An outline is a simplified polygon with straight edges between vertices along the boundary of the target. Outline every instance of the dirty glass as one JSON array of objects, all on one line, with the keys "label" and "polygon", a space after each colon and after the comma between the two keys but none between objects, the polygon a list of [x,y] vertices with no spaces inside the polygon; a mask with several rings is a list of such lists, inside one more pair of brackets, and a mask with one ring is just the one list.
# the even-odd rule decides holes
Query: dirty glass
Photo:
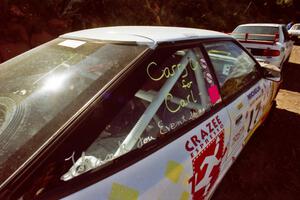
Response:
[{"label": "dirty glass", "polygon": [[251,40],[270,41],[274,41],[276,36],[279,32],[279,27],[265,26],[239,26],[233,31],[233,35],[236,39],[240,39],[244,40],[246,38],[246,34],[248,33],[247,40]]},{"label": "dirty glass", "polygon": [[208,53],[209,57],[211,61],[217,77],[222,94],[225,99],[230,97],[236,94],[248,85],[254,80],[257,79],[257,71],[255,66],[256,64],[252,58],[238,46],[234,42],[225,41],[227,42],[205,43],[204,46]]},{"label": "dirty glass", "polygon": [[101,167],[108,162],[132,151],[137,150],[149,143],[155,144],[164,135],[171,134],[189,123],[197,119],[210,109],[212,105],[221,101],[217,86],[215,85],[210,72],[201,52],[198,48],[178,50],[160,64],[155,62],[149,62],[145,67],[146,79],[144,83],[135,94],[105,128],[99,134],[98,138],[83,152],[79,152],[74,144],[74,154],[81,155],[76,161],[74,160],[71,168],[60,177],[62,181],[67,181],[95,168]]},{"label": "dirty glass", "polygon": [[15,171],[51,137],[68,120],[94,95],[100,90],[120,72],[132,61],[145,51],[146,46],[91,42],[59,38],[15,58],[0,65],[0,185]]}]

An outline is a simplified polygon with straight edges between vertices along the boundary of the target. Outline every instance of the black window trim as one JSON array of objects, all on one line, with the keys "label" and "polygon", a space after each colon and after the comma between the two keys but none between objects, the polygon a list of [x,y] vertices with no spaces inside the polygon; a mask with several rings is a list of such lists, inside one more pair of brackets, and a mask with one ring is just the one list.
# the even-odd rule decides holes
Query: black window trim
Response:
[{"label": "black window trim", "polygon": [[289,42],[291,39],[289,35],[288,31],[285,25],[281,25],[281,30],[284,40],[284,42]]}]

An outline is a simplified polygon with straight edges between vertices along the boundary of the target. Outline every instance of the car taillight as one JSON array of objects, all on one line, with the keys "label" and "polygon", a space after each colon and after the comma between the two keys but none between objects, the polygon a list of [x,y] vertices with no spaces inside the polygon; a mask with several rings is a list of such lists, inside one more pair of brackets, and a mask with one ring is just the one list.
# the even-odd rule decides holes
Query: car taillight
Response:
[{"label": "car taillight", "polygon": [[264,55],[262,56],[271,57],[275,57],[280,55],[280,51],[278,50],[264,49],[262,53]]}]

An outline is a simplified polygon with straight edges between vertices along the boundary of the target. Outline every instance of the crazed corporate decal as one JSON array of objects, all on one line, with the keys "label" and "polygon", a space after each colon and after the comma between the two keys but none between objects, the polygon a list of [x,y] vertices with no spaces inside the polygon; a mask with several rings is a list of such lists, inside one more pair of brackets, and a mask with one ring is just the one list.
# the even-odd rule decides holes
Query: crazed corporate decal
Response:
[{"label": "crazed corporate decal", "polygon": [[198,134],[194,135],[185,143],[185,147],[186,151],[190,153],[192,159],[193,173],[192,177],[190,177],[189,182],[191,186],[191,192],[194,200],[199,200],[204,199],[209,193],[215,182],[219,176],[222,159],[227,149],[224,146],[224,126],[218,115],[217,115],[209,121],[203,128],[201,128]]}]

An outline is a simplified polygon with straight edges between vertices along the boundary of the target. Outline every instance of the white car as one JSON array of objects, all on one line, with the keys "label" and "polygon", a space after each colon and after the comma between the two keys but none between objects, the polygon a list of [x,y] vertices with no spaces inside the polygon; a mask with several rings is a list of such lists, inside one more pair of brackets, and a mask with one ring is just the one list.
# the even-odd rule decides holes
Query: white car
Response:
[{"label": "white car", "polygon": [[255,23],[250,24],[243,24],[236,27],[232,33],[232,36],[238,40],[244,47],[248,49],[248,51],[252,53],[256,59],[260,60],[264,60],[266,63],[270,63],[282,69],[283,63],[288,62],[293,46],[293,42],[290,38],[285,26],[281,24],[271,24]]},{"label": "white car", "polygon": [[226,34],[206,30],[169,27],[109,27],[85,30],[66,34],[56,39],[23,54],[0,65],[0,199],[64,199],[68,200],[83,199],[92,200],[181,199],[209,199],[218,185],[257,127],[263,122],[271,108],[281,80],[278,68],[265,64],[261,65],[234,39]]},{"label": "white car", "polygon": [[294,24],[288,31],[288,32],[290,35],[292,39],[293,40],[297,42],[300,40],[300,23],[296,23],[298,24]]}]

